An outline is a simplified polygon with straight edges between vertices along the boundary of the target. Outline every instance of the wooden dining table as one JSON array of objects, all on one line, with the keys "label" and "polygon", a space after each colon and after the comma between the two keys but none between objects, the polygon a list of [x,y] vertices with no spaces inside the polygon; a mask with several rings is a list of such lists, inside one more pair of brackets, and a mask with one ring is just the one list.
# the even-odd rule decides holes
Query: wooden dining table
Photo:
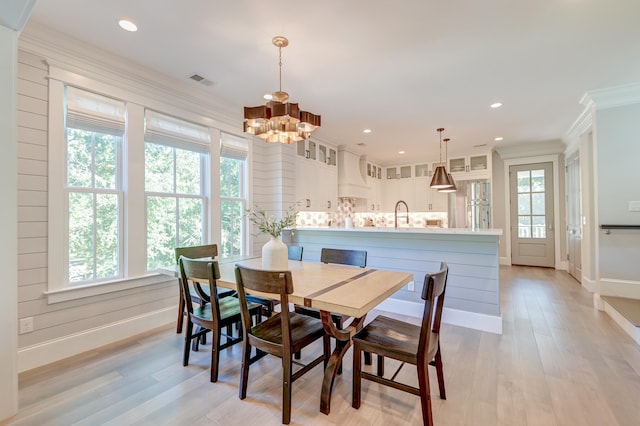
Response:
[{"label": "wooden dining table", "polygon": [[[329,414],[332,389],[335,378],[342,359],[352,343],[352,336],[363,327],[367,313],[406,284],[413,280],[412,273],[303,261],[290,261],[287,265],[292,274],[294,291],[289,297],[289,301],[294,304],[318,309],[326,333],[336,339],[336,346],[325,369],[321,392],[320,411],[325,414]],[[217,281],[219,286],[236,289],[235,264],[257,269],[261,269],[261,258],[254,258],[228,262],[223,261],[219,262],[221,278]],[[331,318],[331,312],[355,318],[342,329],[337,329]]]}]

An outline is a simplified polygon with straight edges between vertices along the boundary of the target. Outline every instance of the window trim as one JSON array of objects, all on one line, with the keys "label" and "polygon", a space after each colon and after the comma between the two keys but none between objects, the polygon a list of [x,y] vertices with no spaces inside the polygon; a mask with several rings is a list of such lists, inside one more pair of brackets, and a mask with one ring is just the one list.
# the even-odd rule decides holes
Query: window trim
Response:
[{"label": "window trim", "polygon": [[[247,139],[247,150],[245,151],[246,157],[243,159],[233,155],[224,157],[222,152],[219,158],[219,166],[223,158],[227,158],[235,160],[242,161],[240,180],[240,197],[225,197],[220,194],[220,184],[218,185],[220,202],[218,209],[220,217],[219,232],[222,234],[222,221],[221,211],[222,201],[240,201],[242,204],[242,210],[245,211],[250,203],[250,195],[251,193],[249,184],[250,180],[250,168],[251,142]],[[242,245],[240,257],[251,254],[249,225],[248,220],[243,215],[242,222]],[[223,145],[223,132],[221,140],[221,148]],[[222,243],[222,235],[220,235],[219,241]],[[219,177],[219,170],[218,173],[218,182],[220,182]]]},{"label": "window trim", "polygon": [[[217,143],[221,133],[238,134],[234,125],[208,115],[201,105],[197,104],[195,113],[192,104],[179,99],[177,103],[167,103],[165,92],[151,90],[143,84],[133,83],[130,79],[115,75],[109,80],[101,80],[83,75],[49,62],[48,91],[48,138],[49,142],[48,157],[48,208],[47,289],[44,293],[49,304],[126,290],[173,280],[161,274],[146,272],[146,242],[144,236],[146,232],[146,210],[143,206],[144,200],[144,177],[136,181],[136,173],[144,161],[144,109],[152,109],[205,126],[210,130],[212,143],[209,152],[209,177],[205,179],[205,201],[208,214],[203,225],[208,227],[204,238],[209,241],[220,240],[219,230],[220,216],[216,205],[219,201],[218,183],[219,177],[219,152]],[[63,192],[66,162],[64,151],[65,136],[64,113],[64,84],[127,102],[128,121],[124,140],[122,174],[124,195],[123,210],[124,208],[122,248],[124,252],[124,275],[122,279],[72,287],[64,287],[64,261],[62,257],[64,250],[64,222],[66,214]],[[136,229],[144,232],[132,236]]]}]

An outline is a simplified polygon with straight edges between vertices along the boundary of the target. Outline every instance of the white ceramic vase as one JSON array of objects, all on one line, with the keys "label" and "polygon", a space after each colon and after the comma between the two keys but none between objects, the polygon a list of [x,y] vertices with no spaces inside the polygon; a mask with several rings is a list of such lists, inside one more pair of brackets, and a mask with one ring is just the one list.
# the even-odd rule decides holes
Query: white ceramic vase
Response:
[{"label": "white ceramic vase", "polygon": [[262,268],[268,270],[288,270],[288,249],[285,243],[280,240],[282,239],[271,236],[270,240],[262,247]]}]

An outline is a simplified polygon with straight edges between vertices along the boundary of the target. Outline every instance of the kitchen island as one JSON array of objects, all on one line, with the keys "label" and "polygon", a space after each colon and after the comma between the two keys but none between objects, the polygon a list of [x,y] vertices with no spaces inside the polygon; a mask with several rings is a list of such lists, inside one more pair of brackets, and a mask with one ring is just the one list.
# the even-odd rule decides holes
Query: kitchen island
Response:
[{"label": "kitchen island", "polygon": [[380,305],[379,309],[417,317],[422,317],[423,302],[420,297],[425,273],[438,271],[441,261],[447,262],[449,270],[443,321],[447,323],[502,334],[502,324],[499,300],[499,239],[502,234],[501,229],[483,229],[475,230],[456,228],[384,228],[366,227],[349,229],[329,227],[309,228],[303,227],[284,233],[283,238],[287,244],[304,246],[303,260],[319,261],[321,249],[325,247],[348,249],[362,249],[367,251],[367,267],[411,272],[414,276],[414,281],[397,292]]}]

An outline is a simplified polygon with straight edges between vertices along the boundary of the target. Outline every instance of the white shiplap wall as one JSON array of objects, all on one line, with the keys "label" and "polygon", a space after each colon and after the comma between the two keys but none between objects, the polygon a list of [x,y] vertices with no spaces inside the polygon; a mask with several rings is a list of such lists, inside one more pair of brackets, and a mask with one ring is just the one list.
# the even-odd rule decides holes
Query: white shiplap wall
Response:
[{"label": "white shiplap wall", "polygon": [[[251,207],[258,205],[277,218],[282,212],[288,210],[289,206],[295,203],[295,145],[285,145],[277,143],[268,143],[256,138],[253,144],[252,164],[253,178],[253,195]],[[267,236],[261,236],[252,239],[252,254],[260,254],[262,247],[267,240]],[[257,232],[252,229],[252,233]]]},{"label": "white shiplap wall", "polygon": [[[18,95],[17,99],[18,143],[18,224],[18,318],[34,317],[34,332],[18,335],[19,365],[21,370],[44,364],[86,349],[86,344],[74,351],[75,336],[83,335],[89,346],[105,344],[117,337],[106,338],[105,330],[116,324],[120,327],[134,321],[143,321],[146,317],[155,319],[175,317],[173,309],[177,302],[178,290],[174,280],[158,284],[52,304],[48,304],[44,293],[47,289],[47,207],[47,171],[48,69],[42,58],[24,51],[18,51]],[[151,321],[142,328],[153,328],[163,324]],[[102,335],[92,342],[92,335]],[[129,329],[141,331],[141,327],[133,327]],[[30,361],[20,361],[20,355]],[[128,337],[121,334],[120,338]]]}]

